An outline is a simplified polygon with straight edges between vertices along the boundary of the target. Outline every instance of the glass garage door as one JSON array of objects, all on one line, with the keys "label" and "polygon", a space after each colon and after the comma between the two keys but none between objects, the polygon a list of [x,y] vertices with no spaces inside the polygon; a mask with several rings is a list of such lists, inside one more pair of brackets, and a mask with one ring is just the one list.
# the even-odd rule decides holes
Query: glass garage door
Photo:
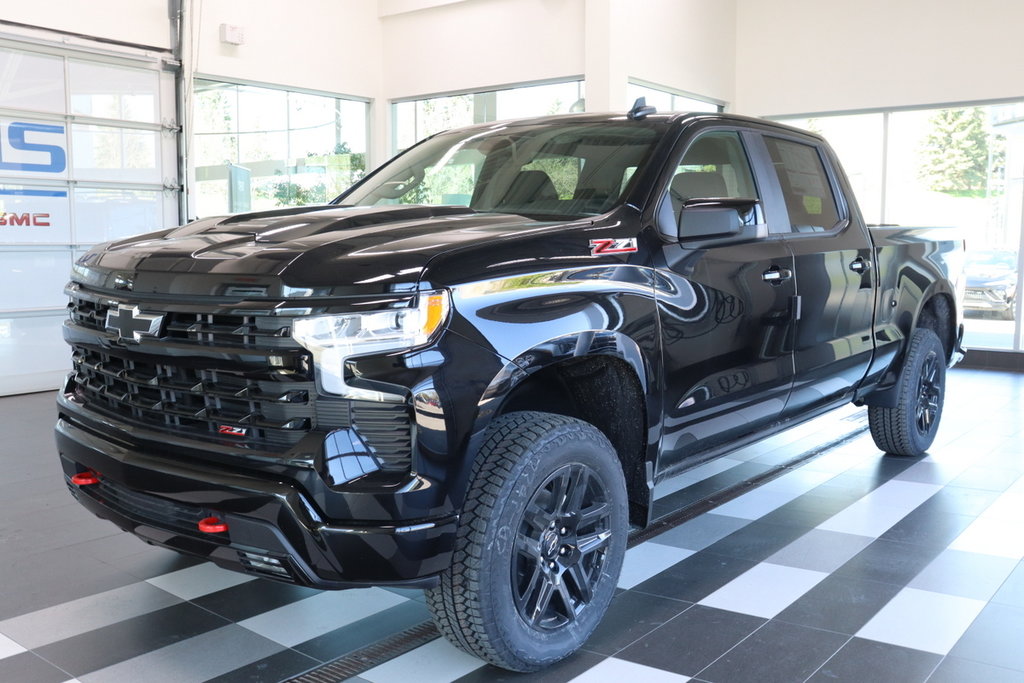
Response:
[{"label": "glass garage door", "polygon": [[151,57],[101,55],[0,40],[0,283],[0,395],[56,389],[70,366],[69,351],[62,341],[61,325],[66,314],[63,290],[73,259],[96,243],[178,224],[177,161],[173,73],[162,69],[159,61]]}]

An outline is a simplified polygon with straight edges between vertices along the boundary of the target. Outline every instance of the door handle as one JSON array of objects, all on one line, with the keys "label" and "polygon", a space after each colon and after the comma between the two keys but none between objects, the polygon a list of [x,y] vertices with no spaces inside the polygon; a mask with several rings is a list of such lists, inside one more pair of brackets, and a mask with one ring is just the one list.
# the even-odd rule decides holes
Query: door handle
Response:
[{"label": "door handle", "polygon": [[762,280],[773,284],[777,284],[792,278],[792,272],[790,269],[774,265],[762,273]]},{"label": "door handle", "polygon": [[871,262],[861,257],[857,257],[849,266],[850,270],[859,274],[865,272],[871,268]]}]

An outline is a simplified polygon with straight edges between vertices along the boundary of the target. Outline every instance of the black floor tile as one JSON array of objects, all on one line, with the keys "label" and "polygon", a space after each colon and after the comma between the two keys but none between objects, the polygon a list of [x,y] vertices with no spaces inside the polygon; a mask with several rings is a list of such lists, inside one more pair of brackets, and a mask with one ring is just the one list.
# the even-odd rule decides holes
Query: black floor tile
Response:
[{"label": "black floor tile", "polygon": [[573,679],[604,660],[604,656],[585,651],[578,651],[577,653],[562,661],[544,670],[534,673],[514,673],[490,665],[484,666],[457,679],[453,683],[565,683]]},{"label": "black floor tile", "polygon": [[331,661],[430,619],[430,613],[425,605],[415,600],[410,600],[295,646],[295,650],[323,662]]},{"label": "black floor tile", "polygon": [[878,539],[870,544],[836,571],[834,575],[866,580],[891,583],[903,586],[909,582],[934,559],[943,550],[945,546],[923,546]]},{"label": "black floor tile", "polygon": [[713,662],[766,622],[760,618],[702,606],[695,605],[616,655],[618,658],[692,677]]},{"label": "black floor tile", "polygon": [[691,606],[692,603],[631,591],[627,591],[614,598],[603,620],[594,633],[584,646],[587,650],[602,654],[612,655],[676,616]]},{"label": "black floor tile", "polygon": [[759,562],[770,556],[809,531],[811,527],[772,524],[760,521],[755,521],[712,544],[706,548],[706,552],[737,558],[753,562]]},{"label": "black floor tile", "polygon": [[818,494],[816,489],[811,492],[803,495],[762,517],[760,521],[782,526],[793,526],[809,528],[815,527],[842,510],[861,496],[857,496],[850,500],[845,497]]},{"label": "black floor tile", "polygon": [[916,545],[930,546],[944,549],[966,529],[977,518],[971,515],[953,514],[937,511],[935,506],[930,506],[926,503],[910,513],[887,531],[880,538],[885,540]]},{"label": "black floor tile", "polygon": [[37,648],[34,652],[77,677],[227,625],[226,620],[189,603],[182,603],[166,608]]},{"label": "black floor tile", "polygon": [[103,562],[114,567],[119,571],[127,572],[139,580],[145,580],[201,564],[203,560],[190,556],[185,556],[166,549],[155,547],[144,547],[139,553],[117,558],[100,558]]},{"label": "black floor tile", "polygon": [[23,652],[18,654],[0,659],[0,681],[15,683],[62,683],[69,680],[72,676],[44,660],[32,652]]},{"label": "black floor tile", "polygon": [[322,663],[294,650],[285,650],[209,680],[205,683],[275,683],[286,680],[303,673]]},{"label": "black floor tile", "polygon": [[738,576],[755,566],[755,562],[713,554],[705,550],[692,555],[636,586],[631,590],[691,602],[697,602]]},{"label": "black floor tile", "polygon": [[1016,671],[953,657],[946,657],[928,680],[928,683],[1020,683],[1024,678],[1021,671]]},{"label": "black floor tile", "polygon": [[683,509],[699,502],[703,502],[721,491],[759,476],[770,469],[767,465],[746,462],[735,466],[726,471],[695,483],[655,501],[653,505],[653,519]]},{"label": "black floor tile", "polygon": [[859,683],[888,681],[903,683],[911,683],[924,682],[943,658],[939,655],[855,637],[819,669],[817,673],[809,679],[809,683],[823,683],[827,681],[847,681]]},{"label": "black floor tile", "polygon": [[845,634],[853,635],[862,627],[887,603],[902,589],[899,585],[869,581],[851,577],[831,575],[823,580],[775,617],[782,621]]},{"label": "black floor tile", "polygon": [[771,621],[745,639],[706,669],[698,673],[697,678],[713,683],[788,683],[805,680],[838,651],[850,638],[844,635],[775,621]]},{"label": "black floor tile", "polygon": [[316,594],[318,590],[310,588],[261,579],[257,579],[194,599],[193,603],[232,621],[237,622]]},{"label": "black floor tile", "polygon": [[930,498],[927,503],[934,506],[941,506],[941,510],[946,513],[973,516],[981,515],[1001,494],[997,492],[947,485]]},{"label": "black floor tile", "polygon": [[990,603],[981,612],[950,652],[950,656],[974,661],[1021,672],[1021,680],[1024,680],[1024,608],[994,603]]},{"label": "black floor tile", "polygon": [[3,587],[3,597],[0,601],[0,620],[42,609],[87,596],[125,586],[138,581],[137,577],[120,571],[106,563],[70,548],[63,547],[27,556],[19,556],[6,553],[0,554],[0,583]]}]

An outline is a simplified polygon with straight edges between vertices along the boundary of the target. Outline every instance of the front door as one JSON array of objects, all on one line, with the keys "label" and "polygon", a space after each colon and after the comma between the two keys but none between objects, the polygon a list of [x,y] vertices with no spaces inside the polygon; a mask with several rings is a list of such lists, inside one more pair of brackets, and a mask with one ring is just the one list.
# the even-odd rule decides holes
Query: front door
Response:
[{"label": "front door", "polygon": [[[792,327],[795,286],[792,257],[782,237],[770,235],[764,222],[764,206],[757,205],[740,219],[746,225],[735,235],[707,239],[687,237],[684,229],[679,241],[665,246],[656,284],[663,349],[665,379],[663,436],[658,474],[680,468],[693,457],[777,422],[786,402],[793,378]],[[741,135],[737,131],[714,129],[692,138],[675,171],[667,199],[673,202],[673,212],[678,222],[686,222],[688,207],[698,198],[759,198]]]}]

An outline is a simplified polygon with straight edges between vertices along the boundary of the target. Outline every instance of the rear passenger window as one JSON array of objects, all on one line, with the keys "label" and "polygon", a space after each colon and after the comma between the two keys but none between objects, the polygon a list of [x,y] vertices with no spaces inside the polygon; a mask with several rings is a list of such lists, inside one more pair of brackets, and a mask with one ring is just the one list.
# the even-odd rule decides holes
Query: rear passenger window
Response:
[{"label": "rear passenger window", "polygon": [[829,179],[817,148],[813,146],[772,137],[765,137],[765,142],[779,180],[789,215],[792,231],[797,232],[824,232],[833,228],[840,220],[839,212]]}]

